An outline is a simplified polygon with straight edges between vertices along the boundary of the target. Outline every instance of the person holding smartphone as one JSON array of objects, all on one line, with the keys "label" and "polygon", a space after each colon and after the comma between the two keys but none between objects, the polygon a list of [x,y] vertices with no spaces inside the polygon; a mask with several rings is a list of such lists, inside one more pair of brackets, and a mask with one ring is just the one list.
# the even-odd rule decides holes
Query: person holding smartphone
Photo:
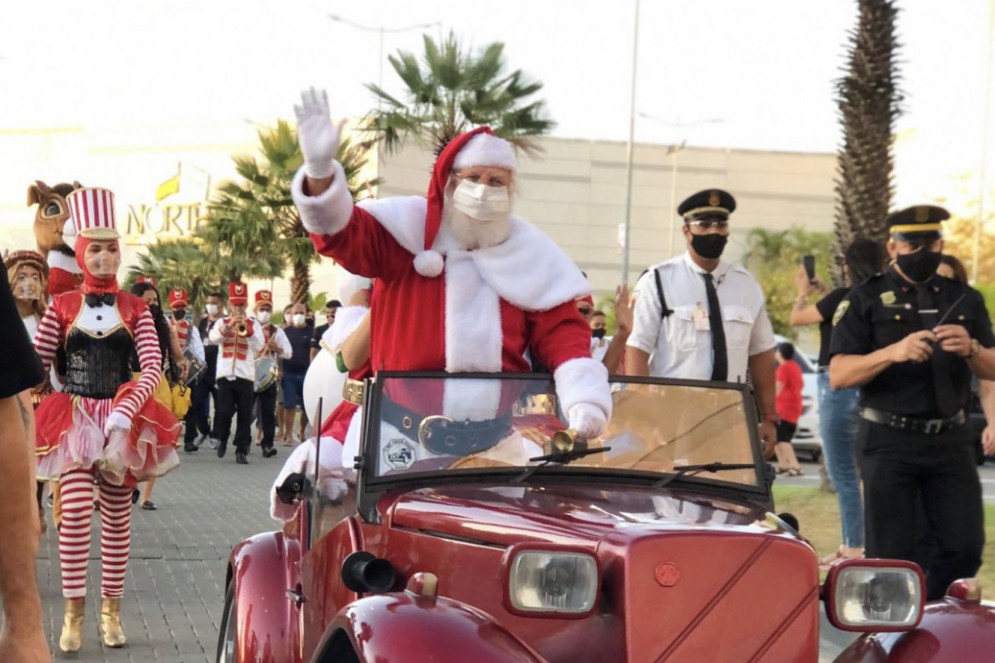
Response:
[{"label": "person holding smartphone", "polygon": [[[827,566],[841,559],[862,558],[864,545],[864,525],[860,478],[857,469],[855,442],[859,421],[859,388],[834,389],[830,386],[828,373],[830,340],[832,335],[834,313],[853,285],[861,283],[882,270],[884,259],[883,247],[871,240],[857,238],[846,248],[843,268],[844,286],[828,291],[822,281],[815,276],[814,259],[800,266],[796,275],[798,294],[789,319],[790,324],[797,326],[819,324],[820,344],[818,377],[819,423],[827,472],[836,490],[841,519],[842,541],[838,550],[823,559],[822,564]],[[818,301],[810,303],[811,295],[819,295]]]}]

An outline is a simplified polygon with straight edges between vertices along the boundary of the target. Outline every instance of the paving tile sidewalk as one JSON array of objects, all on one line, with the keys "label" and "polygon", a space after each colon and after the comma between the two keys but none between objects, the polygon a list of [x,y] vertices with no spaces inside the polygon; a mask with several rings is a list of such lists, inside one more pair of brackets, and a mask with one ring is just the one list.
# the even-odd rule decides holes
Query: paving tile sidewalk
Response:
[{"label": "paving tile sidewalk", "polygon": [[283,446],[275,459],[261,459],[258,447],[253,447],[248,466],[236,465],[232,449],[223,460],[206,446],[194,454],[181,453],[181,466],[156,483],[153,498],[160,510],[147,512],[136,506],[132,516],[133,538],[122,611],[128,646],[119,650],[104,649],[99,642],[98,629],[100,598],[99,527],[94,527],[88,576],[88,590],[83,646],[79,654],[67,655],[57,651],[63,613],[56,533],[52,527],[43,538],[37,560],[38,583],[43,603],[43,617],[55,660],[69,660],[85,662],[153,662],[203,663],[215,660],[218,631],[223,609],[226,560],[235,543],[257,532],[275,529],[276,523],[268,518],[267,494],[271,484],[290,451]]}]

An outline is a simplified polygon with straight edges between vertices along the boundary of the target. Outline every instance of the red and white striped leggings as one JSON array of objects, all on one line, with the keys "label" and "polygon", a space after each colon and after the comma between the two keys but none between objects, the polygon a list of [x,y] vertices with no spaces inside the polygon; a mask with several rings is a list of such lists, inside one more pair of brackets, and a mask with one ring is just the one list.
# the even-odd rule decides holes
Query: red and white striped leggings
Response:
[{"label": "red and white striped leggings", "polygon": [[[85,596],[87,567],[91,540],[91,520],[93,512],[93,475],[87,470],[73,470],[61,476],[62,519],[59,537],[59,546],[64,598],[81,598]],[[122,598],[131,540],[131,488],[111,486],[102,483],[98,486],[101,520],[102,598]]]}]

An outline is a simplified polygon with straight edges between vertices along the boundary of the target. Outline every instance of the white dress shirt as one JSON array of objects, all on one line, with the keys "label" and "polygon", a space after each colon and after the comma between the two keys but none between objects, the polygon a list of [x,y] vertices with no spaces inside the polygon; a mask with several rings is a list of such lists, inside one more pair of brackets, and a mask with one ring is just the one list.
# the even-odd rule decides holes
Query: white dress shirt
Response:
[{"label": "white dress shirt", "polygon": [[209,335],[210,340],[219,347],[216,371],[216,380],[232,380],[239,378],[255,382],[255,361],[257,353],[261,350],[264,344],[261,324],[252,320],[253,334],[244,338],[233,335],[227,336],[223,335],[221,330],[226,319],[220,319],[212,325]]},{"label": "white dress shirt", "polygon": [[[633,329],[627,344],[650,354],[649,371],[650,376],[710,380],[713,366],[712,342],[704,270],[686,253],[651,268],[636,284]],[[766,312],[764,294],[758,282],[746,269],[720,260],[718,267],[712,272],[723,317],[728,359],[728,382],[746,382],[749,357],[772,349],[775,345],[772,327]],[[673,312],[664,319],[653,270],[659,271],[667,307]]]}]

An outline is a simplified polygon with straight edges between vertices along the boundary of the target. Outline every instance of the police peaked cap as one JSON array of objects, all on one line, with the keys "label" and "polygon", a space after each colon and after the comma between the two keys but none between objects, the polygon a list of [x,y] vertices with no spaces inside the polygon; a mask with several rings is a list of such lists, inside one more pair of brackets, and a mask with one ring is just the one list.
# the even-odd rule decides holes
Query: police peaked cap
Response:
[{"label": "police peaked cap", "polygon": [[949,211],[941,207],[932,205],[916,205],[889,214],[886,220],[891,235],[896,239],[902,241],[914,241],[926,239],[939,239],[942,235],[942,222],[950,217]]},{"label": "police peaked cap", "polygon": [[720,189],[706,189],[690,196],[681,203],[677,210],[678,214],[688,220],[709,216],[719,216],[727,218],[735,210],[736,202],[732,194]]}]

